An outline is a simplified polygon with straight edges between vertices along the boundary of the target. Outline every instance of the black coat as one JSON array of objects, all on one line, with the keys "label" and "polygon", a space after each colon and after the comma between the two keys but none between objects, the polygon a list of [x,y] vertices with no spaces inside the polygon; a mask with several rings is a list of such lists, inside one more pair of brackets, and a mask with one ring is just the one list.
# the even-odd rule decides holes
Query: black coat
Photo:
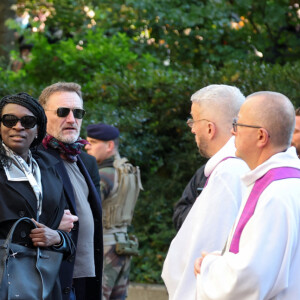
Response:
[{"label": "black coat", "polygon": [[[88,185],[89,191],[88,201],[92,211],[94,219],[94,253],[96,277],[87,278],[86,295],[86,300],[100,300],[102,293],[102,279],[103,257],[103,242],[102,219],[102,213],[101,200],[99,194],[81,158],[84,157],[85,161],[91,156],[83,152],[78,158],[77,164]],[[59,161],[56,165],[56,169],[62,178],[63,180],[65,194],[69,208],[72,214],[76,214],[76,206],[72,184],[70,181],[67,171],[61,158],[58,151],[50,148],[46,149],[42,146],[39,147],[55,157]],[[61,268],[60,275],[63,297],[64,300],[69,300],[70,293],[72,286],[72,282],[75,259],[75,257],[67,261],[63,261]],[[71,236],[76,246],[77,243],[78,231],[80,224],[80,220],[74,224],[74,227],[71,232]],[[98,187],[100,180],[96,162],[93,157],[95,164],[95,171],[90,170],[93,178],[98,178]],[[97,175],[93,173],[97,172]]]},{"label": "black coat", "polygon": [[[28,181],[8,181],[4,170],[1,166],[0,171],[0,239],[5,239],[13,223],[21,217],[27,217],[36,219],[37,215],[37,200],[32,188]],[[59,225],[65,209],[67,205],[63,190],[63,186],[62,181],[54,166],[58,161],[53,157],[42,151],[36,151],[33,155],[39,166],[41,173],[41,178],[43,194],[42,203],[42,212],[39,219],[39,222],[53,229],[57,229]],[[69,259],[75,256],[75,249],[68,234],[64,233],[66,241],[65,258]],[[25,234],[19,235],[16,230],[17,241],[22,243],[31,244],[31,239],[29,238],[30,228],[25,226],[19,230]],[[61,299],[59,284],[55,286],[51,299],[56,300]],[[60,294],[54,294],[58,292]]]},{"label": "black coat", "polygon": [[195,201],[202,191],[207,179],[207,177],[205,177],[204,172],[205,164],[198,169],[189,182],[185,188],[183,193],[181,197],[177,203],[175,204],[173,217],[173,221],[176,231],[179,231],[185,219],[193,205]]}]

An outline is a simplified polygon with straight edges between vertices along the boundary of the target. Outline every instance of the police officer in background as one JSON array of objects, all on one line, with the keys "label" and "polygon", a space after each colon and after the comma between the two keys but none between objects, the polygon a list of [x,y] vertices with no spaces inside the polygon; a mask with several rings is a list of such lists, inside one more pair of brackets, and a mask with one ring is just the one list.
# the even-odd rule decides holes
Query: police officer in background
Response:
[{"label": "police officer in background", "polygon": [[119,137],[119,131],[116,127],[101,123],[87,126],[87,139],[89,143],[85,147],[88,153],[96,158],[98,165],[100,177],[100,188],[103,204],[103,232],[104,254],[103,280],[102,284],[103,290],[103,300],[107,300],[111,299],[118,300],[126,299],[129,282],[129,278],[131,255],[138,255],[138,243],[136,237],[127,235],[127,228],[131,223],[135,204],[141,187],[140,176],[138,167],[134,167],[128,162],[126,158],[121,158],[118,151]]}]

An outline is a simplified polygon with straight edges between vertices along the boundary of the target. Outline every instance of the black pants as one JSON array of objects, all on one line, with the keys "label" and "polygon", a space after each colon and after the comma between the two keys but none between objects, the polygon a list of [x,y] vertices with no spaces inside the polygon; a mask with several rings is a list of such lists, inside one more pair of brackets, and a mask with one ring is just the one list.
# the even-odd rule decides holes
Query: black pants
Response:
[{"label": "black pants", "polygon": [[76,298],[74,299],[79,300],[89,300],[85,298],[86,294],[86,278],[74,278],[73,281],[73,287],[75,290],[75,294]]}]

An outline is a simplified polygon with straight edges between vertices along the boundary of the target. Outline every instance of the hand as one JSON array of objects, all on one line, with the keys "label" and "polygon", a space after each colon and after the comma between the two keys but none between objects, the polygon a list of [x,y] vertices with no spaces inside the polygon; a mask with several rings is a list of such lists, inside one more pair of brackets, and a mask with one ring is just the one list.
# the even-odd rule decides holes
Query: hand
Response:
[{"label": "hand", "polygon": [[196,259],[195,263],[194,264],[194,272],[195,276],[196,276],[201,273],[201,266],[204,258],[208,255],[222,256],[220,255],[222,254],[216,253],[201,252],[202,256]]},{"label": "hand", "polygon": [[78,217],[76,215],[72,215],[70,211],[71,210],[64,210],[64,214],[61,220],[60,224],[58,228],[60,230],[62,230],[66,232],[70,232],[71,230],[74,226],[74,222],[76,222],[78,221]]},{"label": "hand", "polygon": [[46,226],[32,219],[37,226],[37,228],[33,229],[29,235],[32,240],[34,246],[47,247],[59,244],[61,241],[61,237],[59,233],[55,230],[53,230]]},{"label": "hand", "polygon": [[194,273],[196,277],[198,273],[199,274],[200,274],[202,262],[204,258],[204,257],[209,253],[205,252],[200,253],[202,254],[202,256],[196,259],[195,263],[194,264]]}]

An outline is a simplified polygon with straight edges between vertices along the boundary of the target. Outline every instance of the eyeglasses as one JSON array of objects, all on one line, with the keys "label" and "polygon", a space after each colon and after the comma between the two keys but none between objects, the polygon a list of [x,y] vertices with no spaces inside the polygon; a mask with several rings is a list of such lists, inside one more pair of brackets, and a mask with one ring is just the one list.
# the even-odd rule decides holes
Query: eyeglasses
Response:
[{"label": "eyeglasses", "polygon": [[190,118],[189,118],[186,123],[187,123],[187,124],[191,129],[193,127],[194,123],[201,121],[203,121],[212,122],[206,119],[194,120]]},{"label": "eyeglasses", "polygon": [[233,130],[236,134],[237,130],[237,126],[246,127],[260,129],[262,128],[263,129],[267,132],[269,138],[270,136],[270,135],[266,129],[261,126],[248,125],[240,123],[237,123],[237,119],[234,119],[232,124],[233,128]]},{"label": "eyeglasses", "polygon": [[9,128],[11,128],[17,124],[20,120],[21,125],[26,129],[30,129],[36,126],[37,122],[37,118],[34,116],[24,116],[20,118],[17,117],[17,116],[10,114],[4,114],[0,119],[3,125]]},{"label": "eyeglasses", "polygon": [[234,119],[232,124],[233,128],[233,131],[236,132],[237,132],[237,126],[246,127],[259,129],[263,127],[260,126],[248,125],[240,123],[237,123],[237,119]]},{"label": "eyeglasses", "polygon": [[83,118],[85,114],[85,110],[77,108],[72,109],[70,108],[64,107],[60,107],[56,109],[58,110],[45,110],[48,111],[56,111],[58,117],[67,117],[69,115],[70,111],[72,111],[75,118],[77,119],[81,119]]}]

